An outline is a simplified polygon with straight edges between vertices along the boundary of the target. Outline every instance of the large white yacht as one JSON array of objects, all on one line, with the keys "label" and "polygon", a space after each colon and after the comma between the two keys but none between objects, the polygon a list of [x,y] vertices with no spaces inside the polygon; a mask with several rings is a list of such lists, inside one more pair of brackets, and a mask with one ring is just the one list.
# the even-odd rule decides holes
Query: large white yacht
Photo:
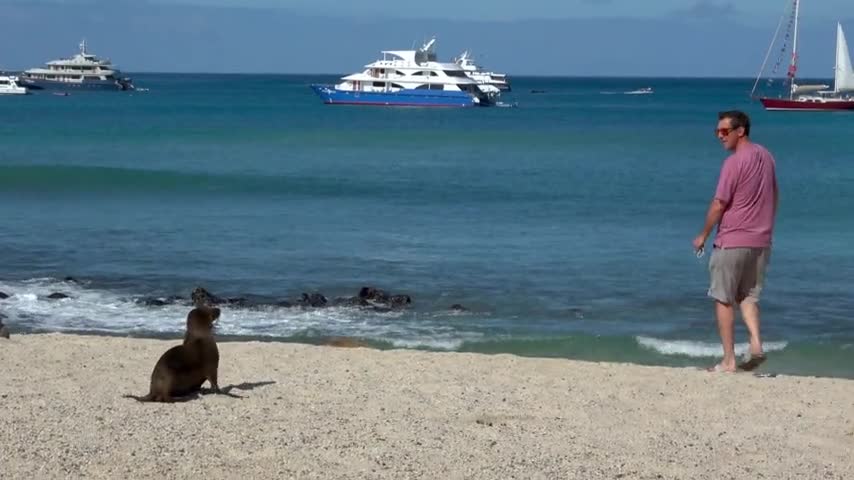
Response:
[{"label": "large white yacht", "polygon": [[0,95],[24,95],[28,93],[27,88],[22,86],[18,85],[18,77],[12,76],[0,75]]},{"label": "large white yacht", "polygon": [[34,89],[62,89],[66,90],[71,88],[105,90],[132,90],[133,86],[130,79],[121,76],[121,71],[113,66],[109,59],[101,59],[86,50],[86,44],[85,40],[80,43],[80,52],[73,57],[51,61],[46,64],[46,68],[34,68],[26,70],[21,76],[21,80],[24,85]]},{"label": "large white yacht", "polygon": [[464,70],[457,64],[437,62],[434,38],[417,50],[404,50],[382,51],[383,58],[367,65],[363,71],[343,77],[338,85],[312,85],[312,89],[328,104],[352,104],[394,106],[431,106],[454,107],[484,106],[493,104],[500,93],[499,89],[490,85],[480,84],[467,76]]},{"label": "large white yacht", "polygon": [[476,64],[472,58],[469,51],[465,50],[460,56],[455,59],[455,63],[463,69],[469,77],[480,83],[494,86],[501,90],[507,91],[511,90],[509,81],[506,74],[486,71]]}]

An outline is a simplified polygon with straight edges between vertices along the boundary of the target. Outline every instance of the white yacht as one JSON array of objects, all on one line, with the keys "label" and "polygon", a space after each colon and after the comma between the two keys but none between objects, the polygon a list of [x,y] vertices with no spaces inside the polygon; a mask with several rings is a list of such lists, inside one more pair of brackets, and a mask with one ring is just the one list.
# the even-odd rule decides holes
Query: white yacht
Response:
[{"label": "white yacht", "polygon": [[80,52],[73,57],[51,61],[46,64],[46,68],[32,68],[23,72],[21,80],[24,85],[34,89],[61,89],[66,90],[70,88],[102,90],[132,90],[133,86],[130,79],[121,76],[121,71],[113,66],[109,59],[101,59],[86,50],[86,44],[85,40],[80,43]]},{"label": "white yacht", "polygon": [[19,85],[18,82],[18,77],[14,76],[10,76],[0,75],[0,95],[24,95],[28,93],[27,88]]},{"label": "white yacht", "polygon": [[500,93],[499,89],[490,85],[480,84],[467,76],[465,71],[458,64],[438,62],[434,48],[436,39],[432,39],[417,50],[404,50],[382,51],[383,58],[365,66],[363,71],[343,77],[337,85],[311,85],[312,89],[328,104],[359,104],[364,105],[462,107],[492,105]]},{"label": "white yacht", "polygon": [[510,84],[506,74],[486,71],[476,64],[472,58],[469,51],[465,50],[460,56],[455,59],[455,63],[463,69],[469,77],[480,83],[494,86],[500,90],[508,91],[511,90]]}]

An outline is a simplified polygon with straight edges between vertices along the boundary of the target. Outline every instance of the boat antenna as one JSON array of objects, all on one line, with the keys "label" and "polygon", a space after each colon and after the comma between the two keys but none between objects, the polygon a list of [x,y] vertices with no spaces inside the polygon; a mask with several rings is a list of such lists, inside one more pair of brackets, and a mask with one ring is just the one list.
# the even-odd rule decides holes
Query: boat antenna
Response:
[{"label": "boat antenna", "polygon": [[761,77],[763,73],[771,52],[775,43],[784,19],[786,16],[786,11],[789,8],[786,8],[781,16],[774,34],[771,43],[768,48],[765,58],[761,66],[755,82],[750,95],[752,99],[755,99],[755,92],[759,83]]}]

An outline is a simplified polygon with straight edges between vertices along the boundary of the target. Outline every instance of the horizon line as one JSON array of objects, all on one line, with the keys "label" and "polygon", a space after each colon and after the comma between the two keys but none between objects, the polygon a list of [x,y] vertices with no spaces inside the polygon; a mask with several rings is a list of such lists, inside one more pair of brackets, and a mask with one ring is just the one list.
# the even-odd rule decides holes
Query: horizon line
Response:
[{"label": "horizon line", "polygon": [[[633,74],[618,75],[550,74],[512,73],[504,72],[509,76],[517,78],[546,79],[638,79],[661,80],[677,80],[681,79],[698,80],[708,79],[713,80],[756,80],[756,76],[741,76],[737,75],[729,76],[674,75],[649,76]],[[189,71],[139,70],[127,70],[121,69],[122,74],[133,75],[139,74],[146,75],[211,75],[234,76],[337,76],[342,77],[349,74],[339,72],[335,73],[323,72],[266,72],[260,71],[240,72]],[[832,77],[810,76],[804,76],[798,78],[813,80],[832,80]],[[0,73],[21,73],[25,70],[7,69],[0,68]],[[785,75],[777,77],[764,77],[762,78],[784,79]]]}]

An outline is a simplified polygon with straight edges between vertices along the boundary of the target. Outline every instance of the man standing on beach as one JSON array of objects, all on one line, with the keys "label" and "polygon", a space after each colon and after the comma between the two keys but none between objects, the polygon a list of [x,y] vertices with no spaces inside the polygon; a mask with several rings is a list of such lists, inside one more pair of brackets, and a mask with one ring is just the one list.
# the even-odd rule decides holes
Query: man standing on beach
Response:
[{"label": "man standing on beach", "polygon": [[[714,226],[718,226],[709,265],[711,285],[707,294],[715,300],[715,312],[724,354],[721,362],[709,370],[733,372],[738,368],[752,371],[765,360],[760,334],[760,316],[758,303],[771,250],[772,236],[779,198],[774,158],[765,147],[749,141],[750,121],[745,113],[738,111],[728,111],[719,113],[719,120],[715,133],[724,148],[732,153],[723,163],[714,197],[709,208],[703,230],[693,241],[694,250],[701,253]],[[749,360],[737,366],[734,348],[734,320],[737,303],[750,335]]]}]

